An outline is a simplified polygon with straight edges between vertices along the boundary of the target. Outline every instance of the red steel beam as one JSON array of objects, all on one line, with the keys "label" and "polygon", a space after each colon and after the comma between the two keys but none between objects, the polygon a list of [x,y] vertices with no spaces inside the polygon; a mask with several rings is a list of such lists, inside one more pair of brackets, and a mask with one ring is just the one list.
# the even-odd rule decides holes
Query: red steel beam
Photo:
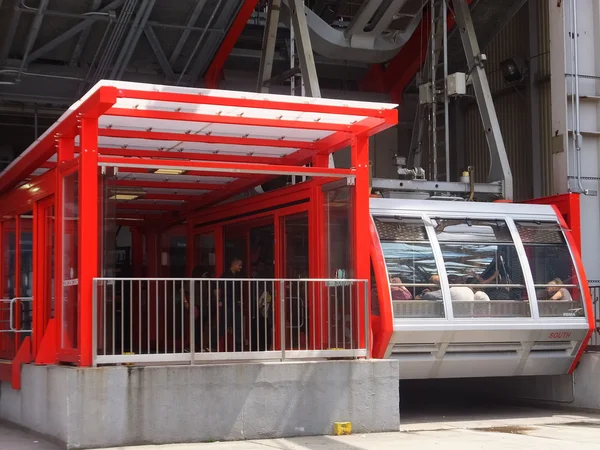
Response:
[{"label": "red steel beam", "polygon": [[151,211],[176,211],[182,209],[183,205],[157,204],[137,203],[133,201],[130,203],[116,203],[116,210],[128,210]]},{"label": "red steel beam", "polygon": [[278,157],[253,156],[245,155],[236,155],[220,153],[205,153],[168,151],[146,150],[138,150],[115,148],[99,148],[100,155],[143,158],[175,159],[180,160],[209,161],[238,162],[272,164],[282,164],[282,158]]},{"label": "red steel beam", "polygon": [[108,185],[123,187],[141,187],[180,190],[195,190],[218,191],[227,189],[228,184],[213,184],[203,183],[181,182],[149,181],[150,180],[132,180],[126,179],[124,180],[113,180],[107,181]]},{"label": "red steel beam", "polygon": [[203,135],[179,133],[145,131],[114,129],[102,128],[99,132],[99,136],[129,139],[162,140],[180,142],[190,142],[231,145],[238,145],[258,147],[266,147],[314,149],[314,143],[303,141],[293,141],[277,139],[266,139],[222,136],[212,135]]},{"label": "red steel beam", "polygon": [[211,63],[207,70],[205,77],[206,86],[211,89],[218,88],[218,82],[221,76],[223,68],[228,57],[256,7],[259,0],[245,0],[225,37],[224,38]]},{"label": "red steel beam", "polygon": [[[185,175],[197,176],[202,177],[211,177],[228,178],[232,176],[227,173],[215,171],[195,171],[191,170],[185,172]],[[122,173],[153,173],[154,170],[149,169],[140,167],[122,167],[118,170]],[[142,160],[138,160],[130,158],[124,158],[123,162],[131,164],[142,164]],[[237,178],[252,178],[253,174],[239,173],[234,176]],[[157,174],[157,176],[161,176],[161,174]],[[199,180],[198,182],[203,182]],[[166,174],[162,174],[163,176]]]},{"label": "red steel beam", "polygon": [[138,161],[124,161],[123,158],[116,158],[101,156],[98,161],[102,165],[107,165],[123,167],[134,166],[143,166],[150,169],[155,168],[169,168],[173,169],[205,171],[220,171],[228,174],[232,177],[236,177],[238,173],[245,173],[261,175],[295,175],[318,176],[325,176],[333,178],[342,178],[355,175],[354,170],[350,169],[319,168],[313,167],[307,167],[292,165],[283,165],[275,166],[264,164],[232,163],[225,163],[213,161],[198,162],[192,161],[154,160],[152,162]]},{"label": "red steel beam", "polygon": [[265,127],[314,130],[325,131],[348,131],[352,129],[352,124],[329,123],[325,121],[290,120],[257,118],[240,116],[233,116],[209,114],[202,114],[174,111],[152,110],[117,108],[113,107],[105,113],[105,116],[127,117],[162,120],[223,124],[242,126],[254,126]]},{"label": "red steel beam", "polygon": [[310,98],[302,102],[294,102],[283,100],[275,101],[275,100],[221,97],[209,95],[147,91],[126,89],[122,89],[118,91],[121,97],[142,100],[192,104],[202,104],[233,107],[240,108],[250,108],[300,112],[312,113],[346,115],[368,117],[383,117],[388,110],[366,106],[357,107],[315,104],[309,103]]}]

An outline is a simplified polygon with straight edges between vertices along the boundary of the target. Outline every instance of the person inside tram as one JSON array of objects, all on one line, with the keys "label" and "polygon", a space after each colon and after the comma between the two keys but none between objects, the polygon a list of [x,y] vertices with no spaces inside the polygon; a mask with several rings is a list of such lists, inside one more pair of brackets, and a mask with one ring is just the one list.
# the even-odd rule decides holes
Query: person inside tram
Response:
[{"label": "person inside tram", "polygon": [[392,300],[412,300],[412,296],[410,291],[402,284],[402,280],[397,276],[392,276],[390,280],[390,284],[391,294]]},{"label": "person inside tram", "polygon": [[[242,332],[243,314],[243,287],[241,282],[234,280],[240,277],[243,266],[242,260],[238,257],[233,257],[230,261],[229,268],[219,277],[226,280],[218,282],[218,287],[215,293],[220,302],[223,306],[225,322],[225,327],[220,327],[220,333],[225,332],[225,329],[233,331],[234,345],[234,351],[238,352],[243,350],[242,344],[243,340]],[[213,332],[212,346],[217,342],[217,333]]]},{"label": "person inside tram", "polygon": [[[476,279],[478,284],[483,285],[506,284],[511,284],[510,278],[509,274],[510,270],[506,262],[506,250],[502,247],[498,247],[496,256],[492,260],[483,272],[478,274],[475,270],[469,270],[468,275]],[[507,300],[511,299],[511,292],[510,288],[504,287],[490,287],[485,289],[485,291],[489,298],[493,300]]]},{"label": "person inside tram", "polygon": [[560,278],[555,278],[547,284],[551,285],[546,289],[548,293],[549,300],[569,301],[573,301],[570,293],[567,288],[562,286],[564,284]]},{"label": "person inside tram", "polygon": [[429,284],[434,286],[434,289],[432,290],[428,287],[424,289],[420,294],[416,296],[416,299],[423,300],[432,300],[441,301],[443,297],[442,296],[442,292],[440,287],[440,279],[438,274],[434,274],[429,277]]},{"label": "person inside tram", "polygon": [[474,301],[490,301],[490,297],[483,289],[477,286],[480,284],[478,279],[474,277],[467,277],[464,283],[471,285],[471,289],[474,291]]},{"label": "person inside tram", "polygon": [[[449,289],[452,302],[453,301],[474,301],[474,293],[472,289],[466,286],[453,286]],[[418,299],[427,300],[432,300],[441,301],[443,297],[441,288],[438,287],[436,290],[432,291],[425,289]],[[429,282],[438,286],[440,286],[440,280],[439,275],[435,274],[430,277]],[[450,276],[448,281],[452,284],[463,284],[461,278],[456,276]]]}]

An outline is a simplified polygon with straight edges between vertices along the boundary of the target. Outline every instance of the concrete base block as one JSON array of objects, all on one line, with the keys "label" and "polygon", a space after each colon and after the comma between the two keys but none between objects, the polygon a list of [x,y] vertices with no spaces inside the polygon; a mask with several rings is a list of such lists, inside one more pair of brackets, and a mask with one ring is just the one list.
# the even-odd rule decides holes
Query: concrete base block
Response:
[{"label": "concrete base block", "polygon": [[395,431],[399,428],[398,362],[384,360],[356,361],[295,362],[193,366],[76,368],[52,366],[23,365],[22,391],[13,391],[8,383],[2,383],[0,393],[0,418],[62,441],[69,448],[157,444],[333,434],[334,422],[351,422],[356,433]]}]

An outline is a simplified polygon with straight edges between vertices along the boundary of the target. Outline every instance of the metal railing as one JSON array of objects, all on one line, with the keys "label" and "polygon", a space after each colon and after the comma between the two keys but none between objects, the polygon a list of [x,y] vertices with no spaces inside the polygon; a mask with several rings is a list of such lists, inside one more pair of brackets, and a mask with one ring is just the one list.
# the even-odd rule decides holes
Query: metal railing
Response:
[{"label": "metal railing", "polygon": [[98,278],[93,280],[94,342],[94,364],[142,363],[184,363],[230,361],[368,357],[368,309],[367,282],[363,280],[329,279],[248,279]]},{"label": "metal railing", "polygon": [[0,359],[14,359],[18,346],[26,334],[32,332],[33,304],[33,298],[29,297],[17,297],[19,298],[0,299]]}]

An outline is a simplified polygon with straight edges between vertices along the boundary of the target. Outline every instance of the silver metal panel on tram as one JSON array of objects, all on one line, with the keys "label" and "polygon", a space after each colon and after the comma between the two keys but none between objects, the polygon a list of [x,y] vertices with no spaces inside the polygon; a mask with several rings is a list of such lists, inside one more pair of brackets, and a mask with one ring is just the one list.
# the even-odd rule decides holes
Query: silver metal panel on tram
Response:
[{"label": "silver metal panel on tram", "polygon": [[579,285],[580,276],[554,209],[547,205],[531,205],[372,198],[371,212],[380,240],[381,249],[386,264],[387,278],[376,283],[385,282],[391,293],[394,318],[394,332],[385,356],[400,360],[400,379],[512,376],[564,374],[568,372],[589,330],[586,307]]}]

